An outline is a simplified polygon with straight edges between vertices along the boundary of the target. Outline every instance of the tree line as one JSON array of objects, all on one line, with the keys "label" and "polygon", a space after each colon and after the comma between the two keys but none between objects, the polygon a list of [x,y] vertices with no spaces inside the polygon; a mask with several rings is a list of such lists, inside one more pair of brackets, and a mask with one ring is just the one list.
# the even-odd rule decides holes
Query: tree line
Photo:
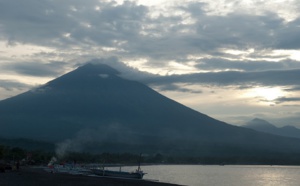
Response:
[{"label": "tree line", "polygon": [[13,147],[2,145],[0,145],[0,161],[8,162],[12,162],[21,161],[25,164],[38,165],[47,165],[51,158],[54,157],[58,158],[58,162],[72,162],[76,161],[78,163],[100,163],[113,164],[136,165],[139,161],[143,164],[206,164],[213,165],[211,164],[222,165],[230,164],[232,165],[236,164],[261,165],[300,165],[300,160],[298,155],[292,154],[282,154],[278,155],[266,154],[261,154],[258,156],[253,155],[245,156],[233,156],[235,155],[227,156],[223,155],[215,156],[202,156],[194,157],[184,156],[168,155],[159,153],[151,154],[144,154],[143,153],[141,157],[140,154],[128,153],[96,153],[74,152],[70,152],[63,157],[56,157],[55,151],[37,150],[28,150],[18,147]]}]

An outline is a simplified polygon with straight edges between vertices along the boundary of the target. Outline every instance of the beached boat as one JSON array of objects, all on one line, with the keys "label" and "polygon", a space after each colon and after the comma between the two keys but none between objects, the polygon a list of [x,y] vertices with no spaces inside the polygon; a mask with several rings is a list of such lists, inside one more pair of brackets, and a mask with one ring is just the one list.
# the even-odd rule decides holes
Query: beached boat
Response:
[{"label": "beached boat", "polygon": [[[100,165],[89,164],[91,165],[79,166],[74,163],[72,164],[55,164],[58,160],[54,157],[53,156],[48,165],[46,169],[45,167],[45,171],[53,173],[59,173],[76,174],[89,175],[93,174],[97,176],[111,177],[137,179],[142,179],[143,177],[146,173],[143,172],[140,167],[140,159],[139,162],[138,168],[137,170],[133,172],[129,172],[121,171],[121,165],[119,171],[110,170],[106,170],[104,166],[111,166],[109,165],[104,165],[104,163],[100,169]],[[96,167],[98,168],[91,168],[91,166]],[[114,167],[116,166],[115,164]]]},{"label": "beached boat", "polygon": [[107,177],[125,178],[132,179],[142,179],[143,177],[146,173],[143,172],[140,167],[142,155],[141,153],[140,156],[138,163],[138,168],[133,172],[129,172],[121,171],[121,165],[119,171],[109,170],[105,170],[105,166],[103,164],[102,168],[98,168],[90,169],[95,175]]},{"label": "beached boat", "polygon": [[114,177],[123,178],[138,179],[142,179],[145,174],[144,172],[139,169],[134,172],[117,171],[101,169],[91,169],[91,170],[95,175],[107,177]]},{"label": "beached boat", "polygon": [[60,165],[54,164],[56,165],[51,165],[43,169],[46,171],[52,173],[64,173],[76,175],[88,175],[92,173],[90,169],[88,168],[83,167],[78,165],[69,165],[71,164]]}]

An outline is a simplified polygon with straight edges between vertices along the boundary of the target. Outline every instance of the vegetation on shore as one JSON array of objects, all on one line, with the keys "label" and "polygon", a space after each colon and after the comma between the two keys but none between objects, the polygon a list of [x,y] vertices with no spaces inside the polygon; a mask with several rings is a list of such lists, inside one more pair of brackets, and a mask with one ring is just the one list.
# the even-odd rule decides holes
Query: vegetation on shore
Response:
[{"label": "vegetation on shore", "polygon": [[[258,156],[233,156],[220,156],[218,157],[214,156],[192,157],[185,156],[167,155],[157,153],[155,154],[143,154],[142,159],[142,164],[211,164],[216,164],[220,165],[224,164],[243,164],[254,165],[258,164],[265,165],[300,165],[300,159],[294,157],[300,157],[294,154],[284,154],[278,155],[266,154]],[[136,165],[139,160],[140,156],[139,154],[127,153],[98,153],[96,154],[80,152],[70,152],[63,157],[59,158],[59,162],[71,162],[75,161],[78,163],[100,163],[113,164]],[[38,150],[28,150],[18,147],[13,147],[2,145],[0,145],[0,160],[7,162],[11,162],[20,161],[24,164],[46,165],[52,157],[56,156],[54,151]]]}]

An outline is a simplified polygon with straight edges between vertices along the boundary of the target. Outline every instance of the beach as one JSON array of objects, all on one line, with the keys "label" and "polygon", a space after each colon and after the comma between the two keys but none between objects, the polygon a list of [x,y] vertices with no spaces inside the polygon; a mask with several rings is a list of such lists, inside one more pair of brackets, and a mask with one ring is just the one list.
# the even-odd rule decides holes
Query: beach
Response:
[{"label": "beach", "polygon": [[82,175],[75,175],[59,173],[51,173],[47,172],[40,168],[23,167],[18,171],[7,171],[4,173],[0,173],[0,185],[3,186],[42,186],[40,185],[47,186],[179,186],[175,184],[164,183],[153,181],[142,180],[124,179],[113,178],[99,177],[94,177]]}]

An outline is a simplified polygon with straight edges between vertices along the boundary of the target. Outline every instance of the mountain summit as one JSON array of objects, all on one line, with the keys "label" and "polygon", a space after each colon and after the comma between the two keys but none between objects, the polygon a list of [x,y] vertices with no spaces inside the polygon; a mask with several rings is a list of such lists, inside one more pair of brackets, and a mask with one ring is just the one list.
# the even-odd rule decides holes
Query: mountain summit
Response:
[{"label": "mountain summit", "polygon": [[196,155],[242,154],[246,155],[264,152],[285,152],[289,151],[300,152],[300,140],[292,139],[260,133],[253,130],[233,126],[217,120],[191,109],[160,94],[143,84],[136,81],[128,80],[120,77],[120,72],[104,64],[86,64],[42,86],[19,95],[0,102],[0,137],[11,138],[25,138],[48,141],[57,143],[66,140],[73,141],[79,144],[85,144],[85,148],[91,150],[127,152],[146,152],[153,153],[157,152]]}]

